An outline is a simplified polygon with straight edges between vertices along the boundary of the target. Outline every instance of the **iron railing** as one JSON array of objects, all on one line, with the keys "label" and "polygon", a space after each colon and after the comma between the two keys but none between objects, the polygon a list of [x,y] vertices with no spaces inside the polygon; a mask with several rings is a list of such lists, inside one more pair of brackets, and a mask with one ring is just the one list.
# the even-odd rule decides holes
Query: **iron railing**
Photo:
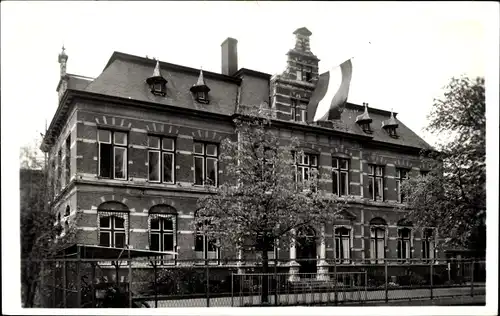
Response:
[{"label": "iron railing", "polygon": [[[212,260],[185,260],[167,261],[163,258],[138,258],[107,262],[89,259],[56,259],[43,261],[40,279],[39,307],[111,307],[157,307],[259,306],[264,305],[321,305],[364,304],[368,302],[389,302],[399,300],[433,299],[442,297],[485,296],[485,261],[481,259],[469,259],[465,260],[449,259],[429,260],[411,259],[401,262],[397,259],[384,259],[376,263],[366,260],[337,261],[328,259],[320,261],[315,259],[279,260],[270,260],[266,274],[260,261],[240,261],[236,259]],[[303,265],[307,261],[316,263],[315,271],[303,271],[302,266],[311,269],[315,264]],[[121,298],[110,303],[109,296]]]}]

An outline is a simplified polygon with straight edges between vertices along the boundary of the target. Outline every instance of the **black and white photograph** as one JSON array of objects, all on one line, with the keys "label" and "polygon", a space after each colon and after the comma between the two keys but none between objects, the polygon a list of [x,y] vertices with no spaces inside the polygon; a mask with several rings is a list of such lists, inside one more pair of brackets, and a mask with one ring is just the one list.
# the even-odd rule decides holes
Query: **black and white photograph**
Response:
[{"label": "black and white photograph", "polygon": [[175,315],[497,315],[498,261],[499,4],[495,2],[356,2],[244,1],[5,1],[1,3],[2,311],[6,314],[84,315],[93,314]]}]

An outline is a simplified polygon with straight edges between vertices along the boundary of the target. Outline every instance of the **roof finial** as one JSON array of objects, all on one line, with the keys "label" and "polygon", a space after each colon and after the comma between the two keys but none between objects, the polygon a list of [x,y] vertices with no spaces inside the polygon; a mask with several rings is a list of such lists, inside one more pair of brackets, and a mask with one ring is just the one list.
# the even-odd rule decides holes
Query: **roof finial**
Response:
[{"label": "roof finial", "polygon": [[153,72],[153,77],[161,77],[160,68],[159,60],[157,58],[156,60],[156,64],[155,68]]}]

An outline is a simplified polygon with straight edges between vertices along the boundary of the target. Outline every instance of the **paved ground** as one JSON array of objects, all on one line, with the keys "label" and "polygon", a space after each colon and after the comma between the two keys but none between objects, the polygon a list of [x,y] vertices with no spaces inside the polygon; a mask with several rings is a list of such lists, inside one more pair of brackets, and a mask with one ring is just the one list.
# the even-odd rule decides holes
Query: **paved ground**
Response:
[{"label": "paved ground", "polygon": [[[394,289],[388,291],[389,305],[454,305],[463,303],[472,304],[484,304],[485,286],[478,286],[474,288],[474,299],[470,295],[471,291],[470,287],[451,288],[443,288],[433,289],[433,301],[430,301],[431,289],[412,289],[402,290]],[[335,300],[335,295],[332,291],[331,293],[310,293],[282,294],[278,295],[278,303],[286,305],[331,305]],[[337,301],[341,304],[346,304],[385,305],[385,290],[379,290],[378,291],[342,292],[337,292]],[[260,304],[260,296],[243,296],[241,297],[228,297],[210,298],[210,307],[251,306]],[[207,302],[206,298],[198,298],[194,299],[170,300],[163,300],[158,302],[158,307],[207,307]],[[274,305],[275,295],[270,295],[271,304]],[[154,301],[148,301],[149,306],[154,307]],[[375,303],[370,303],[374,301],[380,301]]]}]

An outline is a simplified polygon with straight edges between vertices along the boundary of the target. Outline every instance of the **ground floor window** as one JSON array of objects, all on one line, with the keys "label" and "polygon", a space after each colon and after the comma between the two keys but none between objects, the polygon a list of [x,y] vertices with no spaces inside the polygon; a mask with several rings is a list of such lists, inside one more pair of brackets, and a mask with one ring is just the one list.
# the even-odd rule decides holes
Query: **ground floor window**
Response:
[{"label": "ground floor window", "polygon": [[339,262],[348,263],[351,257],[350,253],[351,251],[351,242],[350,229],[344,227],[340,227],[335,229],[335,257]]}]

